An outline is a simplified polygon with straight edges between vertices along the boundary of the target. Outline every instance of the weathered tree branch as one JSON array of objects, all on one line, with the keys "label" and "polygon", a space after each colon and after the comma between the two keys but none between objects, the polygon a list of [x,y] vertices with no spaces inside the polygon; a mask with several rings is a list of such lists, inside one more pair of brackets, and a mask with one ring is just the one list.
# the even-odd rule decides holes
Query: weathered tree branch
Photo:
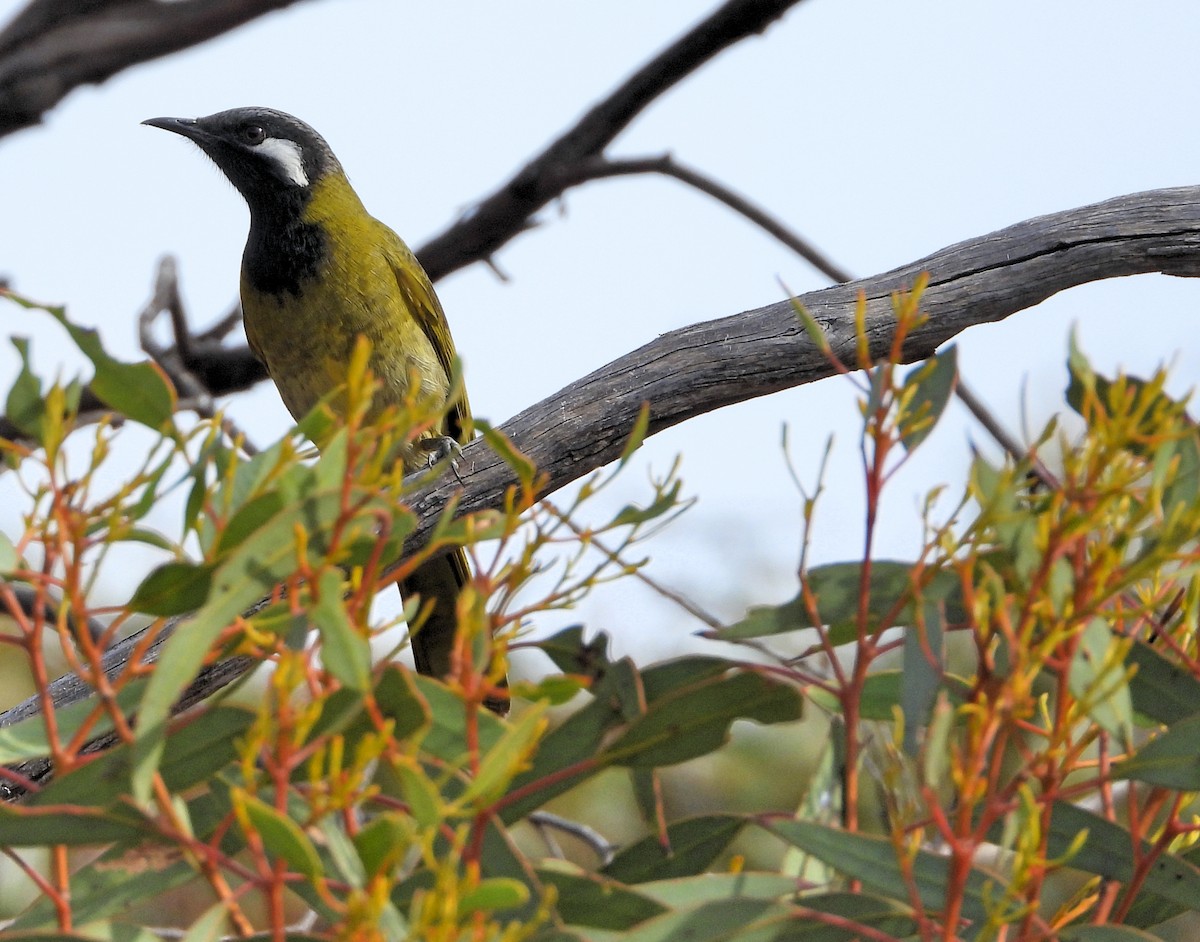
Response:
[{"label": "weathered tree branch", "polygon": [[[860,293],[867,300],[866,329],[873,355],[881,356],[890,348],[894,329],[890,294],[909,288],[920,272],[930,273],[921,308],[929,315],[926,325],[912,335],[903,353],[908,361],[922,358],[970,326],[1000,320],[1073,286],[1114,277],[1154,272],[1183,277],[1200,277],[1200,186],[1144,192],[1026,221],[987,236],[966,241],[893,271],[803,295],[798,299],[823,327],[835,357],[854,363],[854,308]],[[514,417],[500,428],[545,474],[543,494],[551,493],[618,457],[644,401],[651,403],[649,435],[724,406],[818,380],[835,373],[827,357],[809,340],[787,301],[673,331],[603,367]],[[501,506],[506,489],[516,483],[512,470],[479,439],[465,447],[458,469],[465,484],[447,474],[414,493],[411,503],[420,521],[405,550],[412,553],[424,546],[449,499],[458,495],[460,514]],[[249,668],[245,660],[214,665],[190,687],[184,702],[195,704]],[[54,701],[62,706],[90,695],[87,687],[72,675],[51,684]],[[122,669],[134,640],[118,643],[104,658],[110,674]],[[0,727],[40,711],[32,699],[0,715]],[[21,771],[35,782],[49,774],[46,765],[28,764]]]},{"label": "weathered tree branch", "polygon": [[31,0],[0,33],[0,137],[36,123],[74,88],[84,84],[101,82],[125,68],[195,45],[245,23],[265,13],[291,5],[297,0],[114,0]]}]

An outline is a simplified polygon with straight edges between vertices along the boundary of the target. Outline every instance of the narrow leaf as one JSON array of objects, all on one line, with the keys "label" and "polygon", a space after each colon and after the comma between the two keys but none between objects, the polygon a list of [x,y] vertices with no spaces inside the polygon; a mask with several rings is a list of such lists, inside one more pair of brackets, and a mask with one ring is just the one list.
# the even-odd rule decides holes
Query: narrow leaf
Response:
[{"label": "narrow leaf", "polygon": [[957,348],[952,345],[943,351],[929,358],[922,364],[909,373],[905,380],[902,396],[906,399],[906,406],[899,422],[902,443],[909,452],[915,450],[931,432],[940,418],[953,392],[957,379]]},{"label": "narrow leaf", "polygon": [[539,867],[538,874],[543,883],[557,890],[556,908],[561,919],[569,925],[577,925],[617,931],[626,930],[643,921],[666,912],[668,907],[615,881],[565,864]]},{"label": "narrow leaf", "polygon": [[322,865],[318,854],[310,839],[293,820],[255,797],[240,791],[234,791],[235,805],[242,814],[238,815],[246,832],[252,830],[259,835],[266,850],[285,861],[292,870],[314,880],[322,876]]},{"label": "narrow leaf", "polygon": [[[891,899],[908,899],[908,885],[890,841],[880,837],[849,833],[836,828],[794,820],[770,821],[769,829],[790,843],[819,858],[847,877],[861,880],[866,888]],[[942,910],[946,904],[945,888],[949,882],[949,858],[919,850],[912,863],[913,876],[923,904],[932,910]],[[974,868],[969,875],[962,901],[962,916],[973,921],[986,919],[988,901],[1004,891],[999,878]]]},{"label": "narrow leaf", "polygon": [[794,686],[754,672],[739,672],[729,676],[708,680],[651,703],[644,715],[640,717],[602,753],[601,759],[623,765],[671,765],[709,753],[725,743],[733,720],[748,718],[767,725],[801,718],[803,699]]},{"label": "narrow leaf", "polygon": [[1130,647],[1127,657],[1129,663],[1136,665],[1137,669],[1129,683],[1130,692],[1134,709],[1152,720],[1169,725],[1200,712],[1200,681],[1191,673],[1168,660],[1152,646],[1138,639]]},{"label": "narrow leaf", "polygon": [[6,399],[6,415],[17,428],[36,442],[41,443],[43,439],[43,424],[45,413],[45,401],[40,382],[29,367],[29,342],[27,338],[12,336],[11,341],[21,358],[21,367]]},{"label": "narrow leaf", "polygon": [[483,880],[459,900],[458,912],[461,919],[474,913],[513,910],[530,901],[530,891],[524,883],[510,878],[497,877]]},{"label": "narrow leaf", "polygon": [[1200,716],[1193,716],[1176,723],[1165,732],[1142,747],[1129,759],[1119,763],[1114,768],[1114,777],[1120,779],[1133,779],[1155,785],[1187,791],[1200,791]]},{"label": "narrow leaf", "polygon": [[503,734],[484,756],[477,771],[460,798],[463,803],[486,803],[496,801],[507,788],[516,774],[527,766],[530,754],[536,748],[547,723],[545,716],[547,704],[533,704],[516,722],[508,725]]},{"label": "narrow leaf", "polygon": [[212,585],[212,566],[188,562],[169,562],[158,567],[150,572],[136,589],[127,606],[131,610],[159,616],[168,616],[182,614],[196,610],[206,602]]},{"label": "narrow leaf", "polygon": [[319,597],[311,613],[321,637],[321,657],[323,665],[347,688],[359,692],[366,692],[371,687],[371,653],[368,638],[351,623],[342,598],[342,579],[340,571],[328,569],[319,578]]},{"label": "narrow leaf", "polygon": [[[851,643],[857,636],[858,605],[862,576],[862,562],[846,562],[817,567],[805,574],[808,588],[813,593],[820,618],[829,627],[833,644]],[[868,589],[870,598],[868,630],[875,631],[894,626],[881,624],[885,615],[893,610],[898,602],[903,602],[892,624],[901,626],[913,624],[912,576],[913,563],[889,560],[872,560]],[[805,598],[801,595],[784,605],[752,608],[741,621],[712,633],[712,637],[728,641],[767,636],[814,627]],[[942,602],[945,606],[945,620],[951,625],[965,620],[961,597],[961,584],[952,572],[938,572],[920,591],[923,603]]]},{"label": "narrow leaf", "polygon": [[1124,659],[1126,643],[1115,639],[1107,621],[1099,616],[1090,620],[1083,632],[1069,671],[1068,683],[1073,696],[1087,704],[1090,718],[1113,736],[1128,750],[1132,742],[1133,710],[1128,683],[1125,678]]},{"label": "narrow leaf", "polygon": [[157,431],[170,420],[175,408],[175,390],[161,367],[151,361],[124,363],[113,358],[103,347],[97,331],[70,323],[63,308],[44,308],[64,326],[78,347],[93,363],[95,373],[89,385],[98,398],[116,411]]},{"label": "narrow leaf", "polygon": [[656,835],[651,835],[621,850],[600,872],[606,876],[623,884],[635,884],[693,876],[705,870],[721,855],[747,822],[744,817],[729,815],[708,815],[675,821],[667,827],[668,846],[664,847]]}]

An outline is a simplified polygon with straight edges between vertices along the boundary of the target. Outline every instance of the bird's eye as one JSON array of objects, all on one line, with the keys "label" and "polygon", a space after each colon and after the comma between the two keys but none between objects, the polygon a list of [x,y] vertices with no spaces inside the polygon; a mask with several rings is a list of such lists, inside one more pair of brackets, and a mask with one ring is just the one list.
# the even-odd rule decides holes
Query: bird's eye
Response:
[{"label": "bird's eye", "polygon": [[257,145],[262,143],[265,139],[266,135],[264,130],[261,126],[253,125],[248,125],[242,128],[241,133],[242,140],[249,145]]}]

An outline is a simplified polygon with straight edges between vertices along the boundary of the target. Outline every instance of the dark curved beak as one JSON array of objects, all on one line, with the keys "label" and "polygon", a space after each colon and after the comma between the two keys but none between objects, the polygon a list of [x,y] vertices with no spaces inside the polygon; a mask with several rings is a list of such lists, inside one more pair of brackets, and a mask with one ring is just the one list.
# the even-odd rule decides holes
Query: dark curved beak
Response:
[{"label": "dark curved beak", "polygon": [[194,140],[203,133],[195,118],[158,117],[144,120],[142,124],[170,131],[184,136]]}]

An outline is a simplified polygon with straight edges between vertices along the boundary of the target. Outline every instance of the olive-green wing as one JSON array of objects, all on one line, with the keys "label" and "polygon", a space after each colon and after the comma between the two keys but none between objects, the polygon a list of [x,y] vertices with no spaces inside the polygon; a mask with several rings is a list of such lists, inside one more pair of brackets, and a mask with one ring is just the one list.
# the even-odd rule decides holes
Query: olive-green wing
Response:
[{"label": "olive-green wing", "polygon": [[[402,297],[434,349],[447,378],[452,375],[454,367],[455,347],[446,317],[432,284],[416,257],[400,237],[380,222],[379,227],[387,234],[380,242],[385,246],[386,256],[394,274]],[[447,414],[448,432],[461,443],[465,443],[471,432],[471,412],[465,389],[460,389],[456,402]]]}]

